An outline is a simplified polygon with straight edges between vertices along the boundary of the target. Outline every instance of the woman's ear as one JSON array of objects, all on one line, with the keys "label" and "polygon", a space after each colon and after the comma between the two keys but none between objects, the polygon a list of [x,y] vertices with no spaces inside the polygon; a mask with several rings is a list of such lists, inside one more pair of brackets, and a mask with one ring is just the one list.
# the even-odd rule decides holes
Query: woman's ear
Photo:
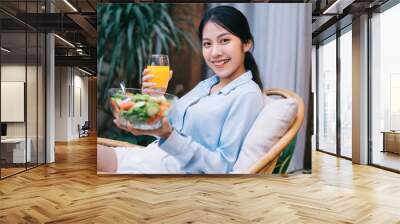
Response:
[{"label": "woman's ear", "polygon": [[252,41],[247,41],[249,42],[244,43],[243,48],[244,52],[249,52],[251,50],[252,46],[253,46]]}]

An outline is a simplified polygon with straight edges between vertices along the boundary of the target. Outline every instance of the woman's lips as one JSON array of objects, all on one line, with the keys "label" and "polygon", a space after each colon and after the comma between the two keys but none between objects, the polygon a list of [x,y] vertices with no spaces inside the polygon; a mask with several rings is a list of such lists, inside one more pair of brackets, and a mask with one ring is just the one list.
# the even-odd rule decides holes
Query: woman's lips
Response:
[{"label": "woman's lips", "polygon": [[230,61],[230,59],[221,59],[223,60],[218,60],[212,61],[212,63],[215,67],[220,68],[224,66],[224,65]]}]

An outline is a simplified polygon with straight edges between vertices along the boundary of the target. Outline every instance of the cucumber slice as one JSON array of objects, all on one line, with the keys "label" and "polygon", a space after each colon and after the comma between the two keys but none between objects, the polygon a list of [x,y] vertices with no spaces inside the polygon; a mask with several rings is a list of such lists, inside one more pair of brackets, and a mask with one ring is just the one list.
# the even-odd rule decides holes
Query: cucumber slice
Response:
[{"label": "cucumber slice", "polygon": [[151,117],[152,116],[158,113],[159,111],[159,107],[157,106],[149,106],[147,109],[147,115]]},{"label": "cucumber slice", "polygon": [[141,102],[137,102],[135,105],[135,108],[139,108],[145,105],[145,102],[143,101],[139,101]]}]

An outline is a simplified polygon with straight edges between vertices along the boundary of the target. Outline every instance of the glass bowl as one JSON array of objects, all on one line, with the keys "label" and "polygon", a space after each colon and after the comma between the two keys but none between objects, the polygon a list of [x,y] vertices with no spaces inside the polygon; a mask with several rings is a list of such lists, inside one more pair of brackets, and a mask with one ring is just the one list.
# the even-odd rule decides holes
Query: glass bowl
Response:
[{"label": "glass bowl", "polygon": [[135,129],[150,130],[159,128],[162,126],[161,119],[166,116],[174,103],[179,98],[171,94],[159,92],[155,90],[152,90],[148,93],[143,93],[141,89],[131,88],[126,88],[124,93],[121,88],[110,88],[108,91],[111,110],[115,118],[118,118],[123,125],[127,125],[129,122]]}]

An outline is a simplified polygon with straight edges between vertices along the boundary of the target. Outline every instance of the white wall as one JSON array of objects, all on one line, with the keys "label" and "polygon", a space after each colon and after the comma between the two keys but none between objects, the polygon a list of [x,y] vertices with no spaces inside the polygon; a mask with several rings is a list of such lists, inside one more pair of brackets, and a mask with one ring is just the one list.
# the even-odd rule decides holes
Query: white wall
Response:
[{"label": "white wall", "polygon": [[[36,82],[38,81],[32,79],[30,75],[32,74],[36,74],[36,66],[29,66],[25,67],[25,65],[11,64],[6,64],[1,66],[1,81],[22,82],[26,82],[25,78],[26,72],[26,68],[28,73],[28,83],[31,88],[27,88],[27,108],[27,112],[37,111],[36,110],[37,101],[36,96]],[[25,137],[25,122],[7,122],[7,137]],[[36,123],[37,117],[36,113],[27,113],[27,119],[29,123],[28,126],[28,138],[29,134],[34,132],[36,136]],[[1,108],[1,110],[7,110],[10,108]],[[43,105],[37,105],[40,107]]]},{"label": "white wall", "polygon": [[[2,65],[1,68],[1,80],[4,81],[20,81],[25,82],[25,66],[24,66],[16,64],[14,65]],[[7,136],[10,137],[25,137],[25,123],[23,122],[10,122],[12,123],[7,123]],[[1,110],[7,110],[7,108],[1,108]]]},{"label": "white wall", "polygon": [[[1,109],[2,107],[1,114],[1,122],[24,122],[25,120],[24,116],[25,88],[25,82],[9,82],[1,81]],[[35,107],[36,109],[36,104]]]},{"label": "white wall", "polygon": [[77,137],[79,133],[77,128],[78,124],[83,125],[85,121],[88,121],[88,78],[80,75],[84,74],[78,71],[78,75],[76,74],[77,70],[75,68],[74,73],[74,83],[73,81],[74,90],[73,92],[74,96],[72,96],[74,100],[73,104],[74,106],[72,116],[73,114],[72,125],[72,130],[71,135]]},{"label": "white wall", "polygon": [[79,138],[78,128],[78,124],[82,126],[88,119],[88,78],[82,75],[85,75],[75,68],[69,67],[56,67],[56,76],[55,107],[55,124],[56,126],[55,141],[67,141]]},{"label": "white wall", "polygon": [[[24,101],[20,112],[24,114],[26,109],[26,120],[21,122],[7,122],[7,137],[12,138],[24,138],[25,134],[29,140],[30,147],[31,149],[32,161],[36,162],[36,158],[38,158],[40,163],[44,163],[44,154],[45,147],[44,136],[45,132],[44,127],[45,123],[44,116],[44,86],[42,68],[41,66],[29,66],[25,67],[25,64],[3,64],[1,67],[1,81],[18,82],[22,82],[26,83],[26,108]],[[15,113],[11,107],[1,107],[2,112],[11,113]],[[24,90],[20,90],[20,94],[24,94]],[[2,95],[2,98],[7,96]]]},{"label": "white wall", "polygon": [[68,74],[68,67],[56,67],[55,70],[55,141],[67,141],[68,139],[67,135],[68,131],[68,122],[67,124],[69,114],[68,113],[68,102],[69,98],[68,93],[69,78],[67,74]]}]

